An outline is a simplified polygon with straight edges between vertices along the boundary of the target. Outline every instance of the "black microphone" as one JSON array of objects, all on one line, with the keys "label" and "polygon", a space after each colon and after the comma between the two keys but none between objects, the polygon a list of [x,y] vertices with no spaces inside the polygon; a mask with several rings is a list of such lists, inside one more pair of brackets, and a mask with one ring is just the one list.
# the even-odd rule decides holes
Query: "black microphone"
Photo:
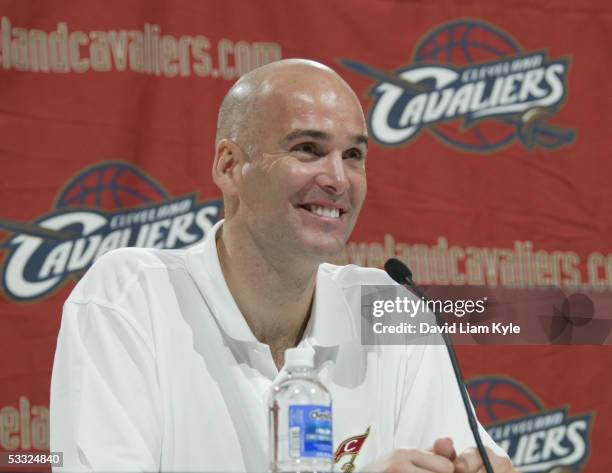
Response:
[{"label": "black microphone", "polygon": [[[467,416],[470,427],[484,466],[487,473],[494,473],[487,453],[481,439],[476,418],[471,408],[463,377],[452,342],[447,333],[442,332],[442,337],[446,346],[451,363]],[[385,263],[384,268],[390,277],[398,283],[408,288],[426,303],[428,302],[428,298],[418,287],[414,282],[412,278],[412,273],[408,267],[402,262],[397,259],[391,258]],[[440,326],[443,322],[442,316],[437,311],[433,310],[436,320],[437,325]]]}]

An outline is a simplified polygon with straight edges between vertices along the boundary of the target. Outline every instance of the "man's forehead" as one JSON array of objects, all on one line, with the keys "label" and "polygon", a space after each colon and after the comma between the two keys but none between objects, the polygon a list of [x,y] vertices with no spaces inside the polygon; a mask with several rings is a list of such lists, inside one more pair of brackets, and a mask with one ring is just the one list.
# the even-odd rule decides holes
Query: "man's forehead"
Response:
[{"label": "man's forehead", "polygon": [[[335,125],[337,121],[354,128],[353,133],[365,133],[365,121],[362,108],[357,98],[349,87],[336,81],[325,83],[305,83],[301,81],[286,83],[276,88],[269,88],[267,93],[260,98],[259,105],[259,112],[271,119],[281,120],[285,128],[316,128]],[[312,127],[312,122],[319,123],[320,127]]]},{"label": "man's forehead", "polygon": [[217,137],[233,136],[247,146],[276,146],[288,133],[298,133],[298,130],[310,130],[312,138],[319,132],[318,139],[333,139],[344,146],[348,139],[351,143],[361,144],[366,142],[367,128],[362,108],[358,98],[348,84],[333,70],[321,64],[300,60],[284,60],[257,69],[247,74],[236,83],[224,101],[220,115]]},{"label": "man's forehead", "polygon": [[275,101],[295,101],[305,103],[311,103],[315,101],[333,106],[344,101],[359,103],[354,92],[346,82],[332,70],[327,68],[317,68],[298,64],[290,67],[284,67],[275,73],[269,73],[261,82],[258,92],[262,98],[269,98]]}]

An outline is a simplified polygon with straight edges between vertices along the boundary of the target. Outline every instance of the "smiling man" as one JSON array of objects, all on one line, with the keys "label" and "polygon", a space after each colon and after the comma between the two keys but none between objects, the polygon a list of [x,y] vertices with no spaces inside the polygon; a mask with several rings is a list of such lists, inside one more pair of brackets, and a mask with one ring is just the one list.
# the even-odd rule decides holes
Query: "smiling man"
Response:
[{"label": "smiling man", "polygon": [[[51,451],[64,451],[64,471],[265,471],[267,467],[267,422],[265,409],[268,390],[280,375],[285,349],[297,345],[314,350],[317,372],[332,394],[334,405],[334,442],[337,470],[481,473],[480,457],[471,449],[471,435],[444,346],[362,346],[358,335],[361,284],[394,284],[383,271],[353,266],[338,267],[323,262],[343,248],[355,224],[366,194],[367,129],[360,103],[351,88],[330,68],[308,60],[285,60],[259,68],[240,79],[225,96],[219,115],[213,177],[223,194],[226,218],[211,228],[204,242],[187,250],[123,249],[110,252],[94,264],[66,301],[53,371],[51,402]],[[507,458],[483,431],[497,473],[514,471]]]},{"label": "smiling man", "polygon": [[227,95],[221,107],[213,172],[214,180],[223,192],[225,207],[225,222],[217,242],[222,269],[232,295],[256,338],[269,345],[277,367],[281,367],[284,350],[297,344],[308,321],[320,263],[341,251],[354,226],[366,194],[366,177],[367,129],[358,99],[344,81],[329,69],[317,63],[301,61],[283,61],[257,70],[240,80]]}]

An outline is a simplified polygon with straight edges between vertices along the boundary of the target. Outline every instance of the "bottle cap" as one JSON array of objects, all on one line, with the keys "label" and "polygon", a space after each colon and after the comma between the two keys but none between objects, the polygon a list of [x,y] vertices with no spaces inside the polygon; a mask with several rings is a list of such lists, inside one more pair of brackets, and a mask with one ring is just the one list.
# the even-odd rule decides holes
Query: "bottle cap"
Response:
[{"label": "bottle cap", "polygon": [[284,362],[285,360],[285,368],[300,367],[305,367],[314,368],[314,354],[311,349],[303,348],[290,348],[285,351]]}]

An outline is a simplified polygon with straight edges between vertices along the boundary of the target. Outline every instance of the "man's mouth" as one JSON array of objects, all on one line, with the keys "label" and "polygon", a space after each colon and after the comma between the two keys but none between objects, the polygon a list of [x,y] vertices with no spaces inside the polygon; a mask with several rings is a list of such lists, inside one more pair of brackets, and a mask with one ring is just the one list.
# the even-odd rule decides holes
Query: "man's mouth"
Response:
[{"label": "man's mouth", "polygon": [[298,206],[318,216],[323,217],[335,219],[339,219],[347,211],[343,209],[338,207],[330,207],[312,204],[306,204]]}]

